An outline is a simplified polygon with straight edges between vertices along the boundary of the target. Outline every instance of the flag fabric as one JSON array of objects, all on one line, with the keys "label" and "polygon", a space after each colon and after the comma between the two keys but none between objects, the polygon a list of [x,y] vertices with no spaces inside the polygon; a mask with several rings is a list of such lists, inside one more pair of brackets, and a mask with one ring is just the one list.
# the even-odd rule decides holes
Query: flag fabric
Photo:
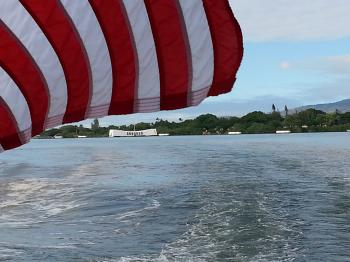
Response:
[{"label": "flag fabric", "polygon": [[207,97],[230,92],[243,56],[243,47],[241,31],[227,0],[0,0],[0,151],[12,149],[25,143],[48,128],[92,118],[115,115],[178,109],[197,105]]}]

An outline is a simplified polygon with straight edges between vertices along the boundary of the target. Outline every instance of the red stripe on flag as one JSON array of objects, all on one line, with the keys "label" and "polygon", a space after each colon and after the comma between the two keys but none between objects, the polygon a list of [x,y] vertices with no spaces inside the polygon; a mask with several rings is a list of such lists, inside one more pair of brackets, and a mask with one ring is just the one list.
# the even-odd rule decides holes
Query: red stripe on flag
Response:
[{"label": "red stripe on flag", "polygon": [[137,55],[134,40],[124,6],[121,0],[89,0],[99,22],[107,43],[110,55],[113,73],[113,87],[111,103],[109,110],[109,114],[126,114],[134,112],[134,102],[137,95],[137,84],[138,68]]},{"label": "red stripe on flag", "polygon": [[22,142],[20,138],[19,133],[18,127],[15,119],[11,111],[8,107],[5,101],[0,97],[0,143],[4,150],[7,150],[18,147],[22,145]]},{"label": "red stripe on flag", "polygon": [[214,77],[212,86],[209,93],[209,96],[214,96],[225,93],[230,92],[236,79],[236,75],[243,56],[243,44],[242,33],[239,25],[233,14],[228,1],[226,0],[203,0],[203,2],[209,25],[213,42],[214,54]]},{"label": "red stripe on flag", "polygon": [[14,81],[27,101],[30,110],[32,122],[32,132],[33,136],[40,134],[45,129],[45,123],[49,107],[49,101],[50,101],[48,89],[46,81],[34,60],[30,55],[22,44],[16,37],[7,27],[4,23],[0,21],[0,65]]},{"label": "red stripe on flag", "polygon": [[166,1],[162,0],[144,0],[150,21],[155,42],[159,67],[160,76],[161,110],[171,110],[186,107],[187,103],[188,91],[190,82],[188,58],[187,46],[184,37],[183,27],[181,23],[181,16],[178,11],[177,0],[170,0]]},{"label": "red stripe on flag", "polygon": [[65,75],[67,83],[68,100],[66,112],[64,118],[64,123],[75,122],[83,120],[91,99],[92,79],[90,65],[86,51],[81,39],[71,19],[60,2],[57,0],[19,0],[35,20],[53,47],[62,65]]},{"label": "red stripe on flag", "polygon": [[193,77],[193,72],[192,55],[192,51],[191,49],[189,37],[186,25],[184,14],[180,4],[179,0],[175,0],[180,20],[180,22],[183,34],[183,38],[185,42],[187,59],[188,67],[188,79],[187,102],[187,106],[191,106],[192,103],[191,98],[192,87]]}]

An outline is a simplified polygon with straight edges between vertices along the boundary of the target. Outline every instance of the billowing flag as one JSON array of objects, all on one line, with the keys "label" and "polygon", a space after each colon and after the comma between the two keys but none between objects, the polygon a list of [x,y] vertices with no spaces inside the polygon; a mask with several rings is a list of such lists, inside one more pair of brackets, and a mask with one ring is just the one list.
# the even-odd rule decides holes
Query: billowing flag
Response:
[{"label": "billowing flag", "polygon": [[103,116],[178,109],[197,105],[207,97],[229,92],[232,88],[243,54],[243,48],[241,31],[227,0],[0,0],[0,151],[18,147],[46,129],[60,125]]}]

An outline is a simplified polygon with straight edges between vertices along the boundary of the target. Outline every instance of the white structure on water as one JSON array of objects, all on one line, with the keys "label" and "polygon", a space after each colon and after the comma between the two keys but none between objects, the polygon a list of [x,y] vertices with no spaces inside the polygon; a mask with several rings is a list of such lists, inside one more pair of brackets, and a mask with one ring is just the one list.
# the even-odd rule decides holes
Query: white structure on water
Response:
[{"label": "white structure on water", "polygon": [[277,133],[275,134],[289,134],[292,132],[289,130],[280,130],[275,132]]},{"label": "white structure on water", "polygon": [[138,131],[130,131],[116,130],[112,130],[112,128],[109,132],[109,137],[139,137],[154,136],[158,136],[157,130],[155,129],[150,129]]},{"label": "white structure on water", "polygon": [[240,135],[243,133],[241,132],[228,132],[228,135]]}]

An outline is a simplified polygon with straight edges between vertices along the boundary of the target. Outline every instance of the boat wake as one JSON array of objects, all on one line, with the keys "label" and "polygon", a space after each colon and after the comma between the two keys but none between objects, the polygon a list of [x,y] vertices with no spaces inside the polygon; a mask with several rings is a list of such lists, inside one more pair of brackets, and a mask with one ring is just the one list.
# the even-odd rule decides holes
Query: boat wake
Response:
[{"label": "boat wake", "polygon": [[126,212],[116,217],[116,220],[120,220],[122,221],[129,220],[133,218],[138,216],[145,215],[145,212],[155,210],[161,207],[160,203],[156,200],[153,200],[151,204],[150,205],[143,208],[137,210],[131,211]]}]

